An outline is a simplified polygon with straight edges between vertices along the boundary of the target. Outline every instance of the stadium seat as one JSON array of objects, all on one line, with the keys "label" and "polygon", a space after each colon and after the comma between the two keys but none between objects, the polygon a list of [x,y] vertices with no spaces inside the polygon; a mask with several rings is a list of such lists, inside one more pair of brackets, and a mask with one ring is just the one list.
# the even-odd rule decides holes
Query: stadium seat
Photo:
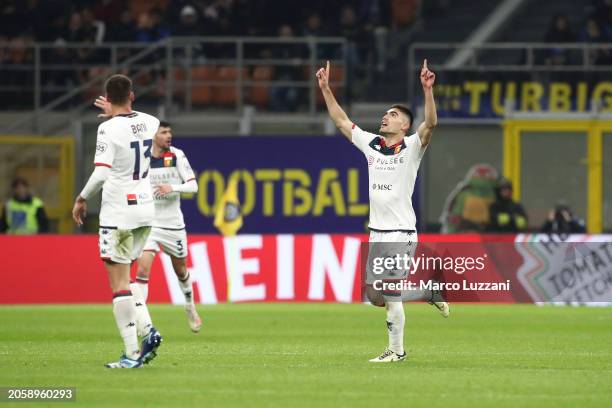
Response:
[{"label": "stadium seat", "polygon": [[173,95],[179,97],[183,97],[185,94],[185,83],[186,73],[184,68],[180,68],[176,67],[178,68],[173,68],[172,72],[173,86]]},{"label": "stadium seat", "polygon": [[212,86],[209,84],[198,84],[198,81],[213,81],[217,80],[217,70],[215,67],[207,65],[202,65],[198,66],[191,67],[191,73],[193,84],[191,88],[192,104],[199,105],[207,105],[212,102],[213,96]]},{"label": "stadium seat", "polygon": [[[267,83],[260,85],[255,84],[250,87],[248,98],[249,103],[261,107],[267,107],[269,100],[269,86]],[[274,74],[274,68],[270,66],[256,66],[253,71],[251,78],[253,82],[271,81]]]},{"label": "stadium seat", "polygon": [[104,66],[96,66],[88,68],[87,75],[86,81],[89,81],[97,77],[101,79],[95,83],[84,90],[83,95],[84,100],[89,101],[95,100],[98,96],[103,94],[104,81],[108,75],[108,68]]},{"label": "stadium seat", "polygon": [[[225,82],[225,84],[216,85],[213,90],[213,101],[217,104],[226,106],[235,104],[237,99],[236,88],[235,82],[238,77],[238,70],[233,66],[223,66],[218,68],[216,80]],[[243,80],[248,79],[248,72],[246,68],[243,68],[242,75]]]}]

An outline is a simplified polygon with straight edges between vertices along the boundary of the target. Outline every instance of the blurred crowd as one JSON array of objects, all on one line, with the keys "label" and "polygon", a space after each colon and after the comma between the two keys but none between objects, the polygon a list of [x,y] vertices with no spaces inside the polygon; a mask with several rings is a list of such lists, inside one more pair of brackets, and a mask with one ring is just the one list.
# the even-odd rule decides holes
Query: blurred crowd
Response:
[{"label": "blurred crowd", "polygon": [[[586,6],[587,18],[577,26],[572,26],[569,17],[563,14],[558,14],[552,17],[549,28],[543,40],[550,43],[573,43],[578,42],[595,44],[612,42],[612,0],[591,0],[590,4]],[[544,55],[545,62],[554,65],[576,64],[582,62],[583,58],[580,54],[558,48],[552,48]],[[612,53],[608,47],[599,47],[591,50],[587,55],[589,65],[612,65]]]},{"label": "blurred crowd", "polygon": [[[298,1],[260,0],[256,1],[242,0],[149,0],[145,1],[105,0],[59,0],[47,1],[3,0],[0,10],[0,35],[6,39],[25,38],[37,41],[51,42],[61,39],[68,42],[136,41],[141,42],[157,41],[170,35],[179,36],[261,36],[276,35],[282,24],[289,24],[296,35],[311,35],[322,36],[361,35],[379,24],[390,25],[390,9],[393,1],[379,0],[324,0]],[[352,15],[348,16],[347,8]]]},{"label": "blurred crowd", "polygon": [[[268,0],[71,0],[3,0],[0,4],[0,65],[32,65],[34,58],[33,51],[27,45],[37,41],[54,45],[41,53],[42,64],[55,64],[57,68],[43,73],[42,83],[45,89],[57,89],[58,93],[48,92],[42,99],[51,99],[62,91],[85,82],[96,73],[79,67],[87,65],[109,65],[110,57],[107,50],[90,47],[74,48],[69,45],[75,43],[97,45],[114,42],[153,43],[170,36],[176,37],[269,36],[285,38],[315,36],[337,36],[347,38],[349,44],[346,57],[352,70],[345,75],[351,77],[362,74],[360,67],[369,67],[368,61],[375,57],[376,49],[380,44],[380,30],[400,22],[391,19],[391,9],[399,4],[410,12],[406,18],[412,19],[420,0],[322,0],[300,1]],[[33,87],[33,76],[29,71],[16,69],[3,72],[0,86],[15,88],[14,97],[8,98],[13,105],[19,105],[20,98],[27,98],[16,88]],[[303,47],[268,47],[257,50],[257,56],[284,59],[307,59]],[[285,90],[271,92],[270,105],[294,111],[299,101]],[[233,47],[208,46],[205,58],[235,58]],[[274,79],[299,81],[304,80],[303,73],[281,68]],[[337,50],[321,47],[317,51],[316,59],[341,58]],[[31,96],[22,103],[26,104],[31,100]],[[2,47],[3,41],[11,47]],[[74,65],[71,70],[64,67]]]}]

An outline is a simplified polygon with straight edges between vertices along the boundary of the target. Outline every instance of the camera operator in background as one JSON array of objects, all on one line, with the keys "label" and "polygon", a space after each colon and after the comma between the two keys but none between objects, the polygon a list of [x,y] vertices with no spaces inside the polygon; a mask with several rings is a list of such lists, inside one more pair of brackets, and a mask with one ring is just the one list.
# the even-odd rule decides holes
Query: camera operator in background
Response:
[{"label": "camera operator in background", "polygon": [[582,233],[586,232],[584,220],[575,216],[569,206],[564,203],[559,203],[555,208],[550,210],[546,221],[542,227],[542,232],[549,233],[555,233],[559,234],[564,233],[568,234],[573,233]]}]

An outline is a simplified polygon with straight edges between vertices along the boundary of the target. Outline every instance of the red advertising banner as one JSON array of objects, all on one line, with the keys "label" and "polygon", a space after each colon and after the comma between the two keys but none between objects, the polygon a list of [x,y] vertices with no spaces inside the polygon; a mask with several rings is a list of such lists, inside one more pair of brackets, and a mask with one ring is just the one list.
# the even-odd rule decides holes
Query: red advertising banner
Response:
[{"label": "red advertising banner", "polygon": [[[525,235],[440,235],[420,234],[418,246],[407,269],[407,281],[413,281],[414,287],[429,288],[433,280],[450,302],[552,302],[576,304],[612,303],[612,240],[610,236],[553,236],[541,234]],[[365,275],[364,246],[367,250],[367,235],[318,234],[306,235],[260,235],[254,234],[225,238],[215,235],[189,235],[187,266],[193,279],[196,302],[210,304],[231,302],[364,302]],[[2,255],[0,304],[91,303],[106,303],[111,300],[111,294],[103,264],[100,259],[95,235],[69,235],[9,236],[0,236]],[[181,304],[184,298],[175,277],[169,257],[161,254],[154,261],[149,287],[149,302]],[[389,253],[372,263],[377,267],[384,265],[394,254]]]}]

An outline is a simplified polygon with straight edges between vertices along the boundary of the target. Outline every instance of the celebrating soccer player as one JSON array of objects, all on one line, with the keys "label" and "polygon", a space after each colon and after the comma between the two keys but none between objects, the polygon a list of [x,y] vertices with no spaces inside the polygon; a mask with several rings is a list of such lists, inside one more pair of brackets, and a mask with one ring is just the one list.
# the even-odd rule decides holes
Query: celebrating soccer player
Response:
[{"label": "celebrating soccer player", "polygon": [[[131,79],[122,75],[112,75],[105,84],[106,99],[108,100],[111,119],[99,125],[94,163],[95,169],[85,187],[76,199],[72,212],[73,219],[80,227],[86,214],[86,202],[103,188],[101,207],[99,218],[99,251],[108,274],[113,297],[113,311],[117,326],[124,342],[125,352],[117,362],[106,364],[107,368],[137,368],[153,359],[162,340],[160,333],[153,327],[146,304],[141,300],[137,285],[130,285],[130,265],[140,256],[154,221],[155,209],[151,184],[148,177],[153,137],[159,126],[159,120],[150,115],[132,110],[133,95]],[[138,333],[143,337],[140,348],[138,342]]]},{"label": "celebrating soccer player", "polygon": [[[420,124],[416,133],[406,136],[412,126],[413,116],[410,110],[402,105],[392,105],[383,116],[378,135],[366,132],[356,126],[338,104],[329,86],[330,65],[328,60],[326,67],[318,70],[316,74],[330,117],[341,132],[359,149],[364,153],[368,161],[369,179],[370,219],[369,224],[370,234],[369,243],[390,243],[398,254],[402,252],[413,255],[417,245],[416,218],[412,205],[412,195],[420,162],[431,139],[433,131],[438,122],[433,94],[435,74],[429,70],[425,59],[421,70],[420,77],[425,99],[425,121]],[[405,316],[402,300],[409,300],[400,293],[385,293],[374,289],[370,282],[366,282],[366,294],[371,303],[377,306],[386,307],[389,347],[379,356],[370,360],[372,362],[387,362],[400,361],[406,358],[403,342]],[[429,290],[418,293],[418,298],[428,301],[436,307],[444,317],[448,316],[449,308],[438,292]]]}]

